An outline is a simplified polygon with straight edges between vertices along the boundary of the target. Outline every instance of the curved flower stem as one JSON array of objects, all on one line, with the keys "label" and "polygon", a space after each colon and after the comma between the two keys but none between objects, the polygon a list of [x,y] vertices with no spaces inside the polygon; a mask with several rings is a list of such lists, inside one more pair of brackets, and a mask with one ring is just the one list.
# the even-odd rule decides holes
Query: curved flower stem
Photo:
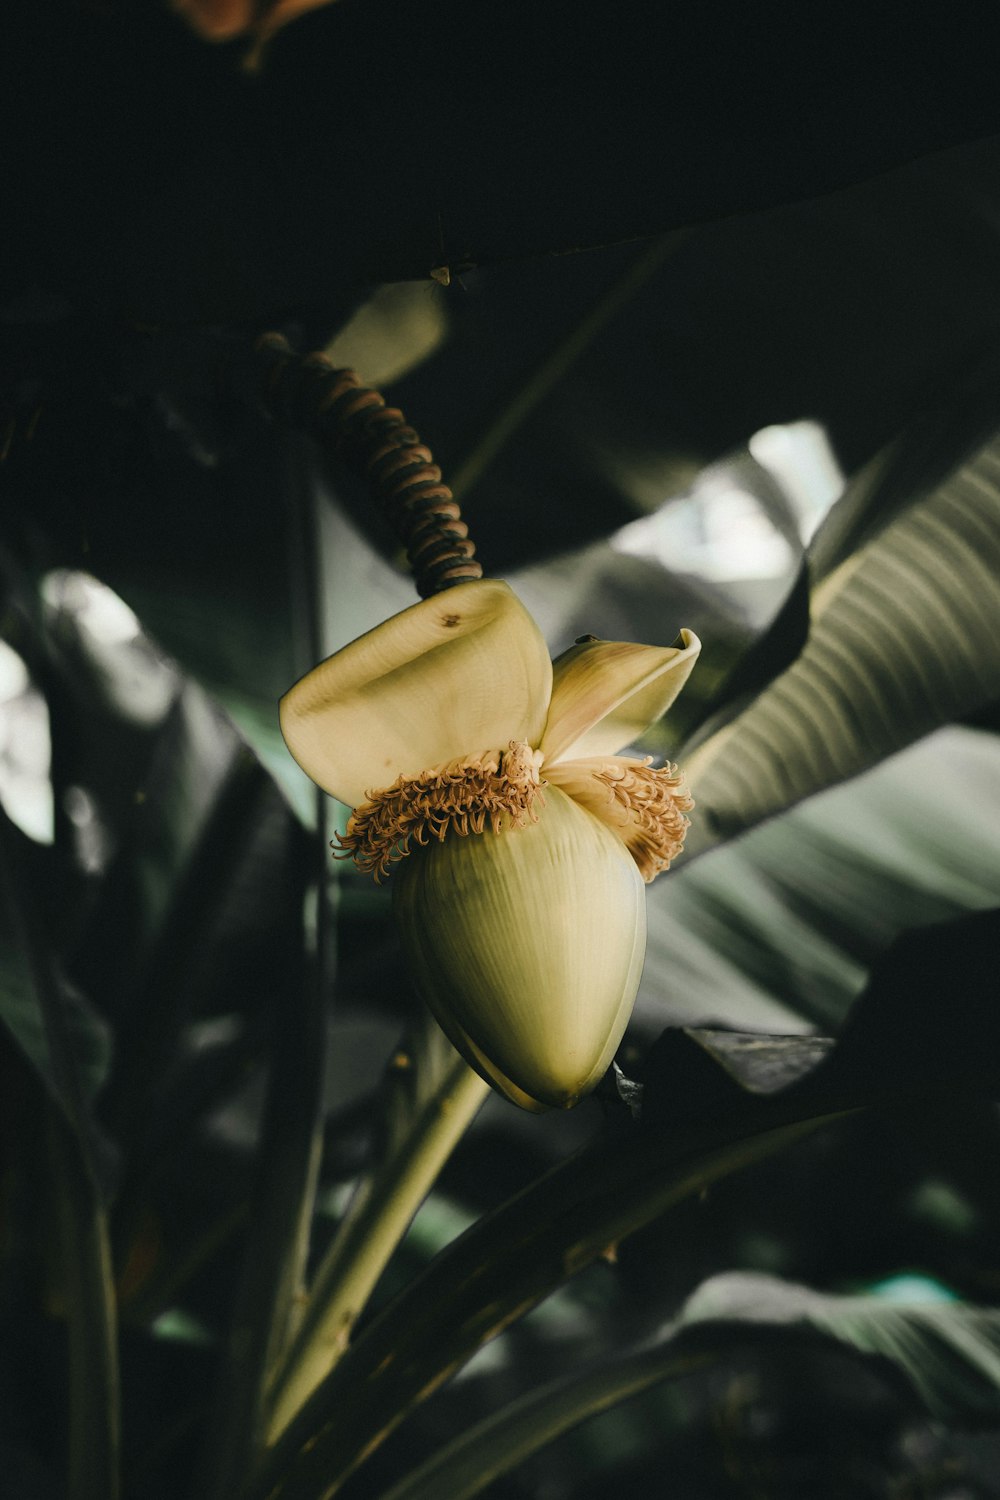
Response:
[{"label": "curved flower stem", "polygon": [[391,1064],[383,1088],[383,1112],[387,1138],[384,1156],[378,1166],[357,1188],[346,1215],[314,1279],[300,1328],[272,1387],[269,1441],[274,1442],[348,1347],[354,1325],[391,1256],[459,1139],[488,1095],[490,1087],[462,1060],[428,1017],[409,1049],[401,1050]]},{"label": "curved flower stem", "polygon": [[[490,1090],[441,1037],[431,1040],[430,1021],[417,1043],[410,1082],[401,1088],[398,1068],[390,1071],[386,1095],[390,1142],[379,1167],[359,1189],[316,1278],[298,1332],[290,1347],[270,1346],[269,1427],[273,1441],[337,1360],[385,1265],[462,1133]],[[352,370],[336,370],[324,355],[297,356],[280,333],[260,337],[248,358],[239,358],[231,372],[247,397],[262,404],[272,416],[307,432],[329,456],[345,461],[361,475],[406,547],[418,593],[423,597],[483,575],[457,505],[430,453],[399,410],[388,407],[379,393],[364,386]],[[216,1469],[227,1484],[236,1477],[231,1464]],[[249,1410],[236,1426],[246,1431]],[[226,1446],[235,1454],[235,1438]]]},{"label": "curved flower stem", "polygon": [[264,405],[272,415],[307,431],[327,453],[352,467],[364,480],[406,549],[417,592],[425,598],[453,586],[482,576],[482,565],[474,559],[475,548],[450,488],[442,482],[441,470],[433,462],[431,453],[398,409],[388,407],[380,393],[364,386],[355,371],[335,368],[322,352],[298,357],[280,333],[266,333],[255,344],[248,369],[239,371],[249,388],[247,394]]}]

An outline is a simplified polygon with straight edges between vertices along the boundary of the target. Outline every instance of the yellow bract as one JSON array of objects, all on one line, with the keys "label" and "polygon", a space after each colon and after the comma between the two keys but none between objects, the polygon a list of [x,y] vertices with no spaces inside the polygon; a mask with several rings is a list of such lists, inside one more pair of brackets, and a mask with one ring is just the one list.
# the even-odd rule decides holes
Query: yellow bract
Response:
[{"label": "yellow bract", "polygon": [[444,838],[402,862],[393,877],[394,910],[411,970],[419,990],[441,1026],[474,1067],[505,1096],[527,1108],[571,1106],[603,1077],[625,1029],[641,974],[645,945],[645,905],[642,879],[624,847],[604,825],[555,788],[547,788],[545,807],[537,822],[505,837]]},{"label": "yellow bract", "polygon": [[611,755],[633,742],[667,711],[687,681],[700,651],[700,643],[690,631],[681,631],[682,646],[665,648],[587,639],[574,645],[555,660],[549,710],[541,743],[544,763]]},{"label": "yellow bract", "polygon": [[323,789],[352,808],[365,800],[370,792],[457,758],[480,755],[505,746],[512,739],[538,744],[548,709],[553,670],[545,644],[533,620],[507,586],[500,581],[484,580],[462,585],[410,607],[344,648],[301,679],[280,702],[281,729],[294,758]]}]

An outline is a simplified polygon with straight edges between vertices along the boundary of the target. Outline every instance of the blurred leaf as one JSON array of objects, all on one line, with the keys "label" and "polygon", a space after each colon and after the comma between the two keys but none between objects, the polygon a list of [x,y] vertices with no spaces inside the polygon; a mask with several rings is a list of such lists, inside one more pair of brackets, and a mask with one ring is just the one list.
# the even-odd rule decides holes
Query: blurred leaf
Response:
[{"label": "blurred leaf", "polygon": [[810,572],[814,587],[906,509],[925,500],[994,435],[1000,395],[1000,364],[995,346],[988,345],[965,356],[933,389],[938,401],[919,399],[903,433],[878,453],[854,477],[820,529],[810,549]]},{"label": "blurred leaf", "polygon": [[1000,1086],[1000,1010],[996,1003],[996,954],[1000,945],[1000,910],[995,909],[903,933],[875,963],[865,989],[853,1007],[836,1043],[821,1037],[779,1037],[693,1029],[664,1031],[645,1060],[640,1114],[645,1124],[657,1126],[746,1115],[781,1098],[798,1116],[930,1096],[967,1098],[971,1092],[995,1094]]},{"label": "blurred leaf", "polygon": [[941,725],[973,712],[995,699],[1000,675],[1000,440],[993,440],[921,502],[910,508],[825,581],[814,600],[811,635],[797,660],[736,718],[700,746],[686,764],[699,809],[689,848],[695,854],[831,785],[855,775]]},{"label": "blurred leaf", "polygon": [[[45,581],[87,570],[132,607],[152,641],[214,695],[268,762],[278,762],[277,700],[307,663],[296,635],[302,602],[293,577],[290,514],[300,484],[314,485],[315,458],[307,443],[305,458],[295,437],[275,431],[258,410],[242,405],[223,375],[232,356],[233,338],[214,333],[152,336],[134,334],[109,349],[106,335],[83,341],[95,363],[100,358],[100,379],[68,379],[64,370],[47,396],[41,436],[9,479],[10,512],[5,534]],[[157,676],[155,660],[134,663],[129,689],[136,706]],[[96,677],[92,664],[83,681]]]},{"label": "blurred leaf", "polygon": [[[23,933],[14,915],[8,887],[0,900],[0,1020],[16,1042],[23,1055],[40,1074],[53,1098],[59,1101],[71,1119],[75,1108],[64,1092],[65,1084],[53,1054],[52,1044],[36,988]],[[72,1055],[84,1098],[92,1101],[107,1078],[111,1059],[111,1035],[109,1029],[76,988],[62,978],[54,978]]]},{"label": "blurred leaf", "polygon": [[790,1037],[690,1028],[667,1029],[652,1047],[644,1063],[642,1086],[623,1078],[615,1082],[631,1109],[640,1113],[644,1123],[656,1127],[692,1119],[718,1119],[751,1111],[756,1105],[801,1082],[807,1091],[815,1085],[815,1077],[836,1044],[831,1037]]},{"label": "blurred leaf", "polygon": [[[295,1303],[308,1238],[322,1060],[319,983],[308,1005],[304,993],[303,896],[314,857],[291,809],[217,704],[162,656],[119,599],[90,576],[66,569],[45,576],[34,646],[46,664],[64,849],[25,852],[34,860],[18,887],[32,899],[49,896],[43,859],[78,866],[58,924],[46,923],[36,946],[48,959],[69,946],[68,972],[99,1000],[115,1029],[114,1067],[100,1107],[121,1148],[113,1228],[123,1297],[135,1336],[155,1340],[160,1314],[201,1322],[221,1340],[232,1301],[233,1362],[219,1361],[220,1400],[210,1432],[237,1452],[236,1474],[249,1462],[261,1388]],[[79,1318],[94,1304],[97,1254],[85,1215],[78,1254],[71,1256]],[[272,1084],[255,1194],[250,1169],[259,1126],[256,1063],[271,1033]],[[244,1249],[246,1270],[241,1297],[233,1299],[233,1248]],[[84,1332],[96,1360],[101,1348],[92,1315]],[[162,1403],[166,1421],[174,1420],[171,1401],[190,1404],[183,1388]],[[113,1406],[95,1375],[90,1377],[94,1400]]]},{"label": "blurred leaf", "polygon": [[[817,1038],[768,1038],[692,1032],[667,1034],[648,1061],[640,1115],[645,1130],[583,1152],[472,1228],[372,1323],[281,1439],[267,1468],[270,1483],[290,1469],[287,1494],[297,1500],[314,1500],[333,1492],[335,1476],[352,1468],[368,1437],[385,1436],[413,1401],[436,1385],[477,1347],[573,1271],[587,1264],[604,1242],[615,1241],[736,1164],[731,1153],[738,1138],[750,1161],[776,1125],[825,1119],[837,1111],[931,1094],[997,1090],[1000,1037],[993,960],[1000,934],[1000,911],[989,911],[904,935],[874,968],[867,988],[835,1048]],[[349,1402],[350,1441],[332,1415]],[[706,1146],[722,1132],[730,1141],[729,1150]],[[448,1341],[440,1335],[444,1327],[458,1330]],[[586,1246],[571,1239],[582,1230]]]},{"label": "blurred leaf", "polygon": [[[289,954],[281,988],[273,994],[267,1095],[256,1162],[256,1176],[239,1285],[229,1326],[227,1343],[216,1375],[216,1394],[198,1488],[201,1494],[227,1500],[239,1487],[264,1439],[266,1388],[295,1325],[302,1296],[322,1138],[320,1107],[323,1081],[325,977],[309,975],[303,942],[297,954]],[[305,865],[300,865],[288,883],[301,911],[305,895]]]},{"label": "blurred leaf", "polygon": [[324,351],[336,368],[354,368],[368,386],[381,387],[398,381],[417,368],[438,349],[447,337],[448,308],[444,289],[434,281],[389,283],[377,288],[329,343]]},{"label": "blurred leaf", "polygon": [[836,1048],[823,1066],[825,1088],[859,1090],[890,1098],[898,1094],[966,1094],[970,1089],[997,1090],[993,1062],[1000,1057],[1000,1009],[997,1005],[996,957],[1000,940],[1000,909],[993,909],[903,933],[875,964],[865,989],[848,1016]]},{"label": "blurred leaf", "polygon": [[653,1345],[548,1382],[486,1417],[439,1450],[385,1494],[384,1500],[468,1500],[562,1433],[659,1382],[682,1379],[706,1363],[729,1357],[734,1346],[765,1337],[780,1350],[783,1337],[829,1339],[893,1368],[932,1416],[944,1421],[985,1422],[995,1426],[1000,1418],[1000,1314],[997,1310],[952,1304],[883,1302],[874,1297],[827,1295],[762,1274],[745,1272],[717,1275],[699,1287]]},{"label": "blurred leaf", "polygon": [[[95,882],[70,963],[71,974],[88,990],[97,991],[116,1026],[118,1058],[104,1107],[106,1117],[135,1153],[147,1152],[170,1138],[191,1107],[206,1108],[213,1072],[204,1068],[203,1046],[191,1029],[209,1018],[235,1018],[227,1034],[229,1048],[241,1057],[265,1024],[289,961],[301,948],[301,879],[306,860],[306,839],[280,793],[225,717],[193,682],[184,682],[164,723],[131,771],[140,784],[109,832],[114,852],[105,871]],[[213,1064],[216,1085],[232,1084],[217,1046]]]},{"label": "blurred leaf", "polygon": [[690,1352],[713,1349],[720,1352],[742,1335],[756,1331],[803,1330],[831,1338],[863,1354],[876,1356],[892,1365],[932,1416],[944,1421],[997,1424],[1000,1419],[1000,1311],[953,1303],[923,1302],[913,1305],[879,1300],[872,1296],[836,1296],[789,1284],[761,1274],[739,1273],[714,1277],[695,1292],[682,1309],[678,1325],[679,1342]]},{"label": "blurred leaf", "polygon": [[319,1500],[332,1494],[345,1477],[392,1431],[414,1405],[429,1395],[478,1349],[620,1238],[715,1180],[790,1143],[820,1123],[815,1120],[793,1123],[777,1114],[747,1135],[741,1126],[627,1132],[619,1139],[594,1145],[558,1167],[479,1222],[441,1254],[363,1332],[271,1450],[251,1491],[254,1498],[280,1493],[287,1500]]},{"label": "blurred leaf", "polygon": [[111,1057],[110,1031],[75,987],[64,979],[50,947],[44,911],[40,909],[39,894],[46,875],[51,879],[57,867],[52,850],[33,845],[0,809],[0,1022],[7,1028],[23,1054],[43,1080],[51,1098],[60,1105],[67,1122],[81,1138],[81,1148],[92,1172],[97,1172],[100,1152],[89,1104],[106,1079]]},{"label": "blurred leaf", "polygon": [[56,1248],[69,1336],[69,1409],[68,1500],[114,1500],[118,1494],[120,1425],[116,1313],[104,1195],[101,1144],[88,1106],[77,1050],[81,1036],[87,1041],[92,1069],[94,1028],[80,1025],[86,1014],[79,1002],[71,1025],[67,993],[61,985],[29,875],[29,844],[0,810],[0,903],[4,942],[0,955],[7,958],[5,979],[15,982],[0,993],[3,1018],[48,1087],[38,1123],[46,1140],[45,1181],[57,1227]]},{"label": "blurred leaf", "polygon": [[923,500],[994,433],[1000,388],[1000,370],[994,348],[964,356],[945,379],[937,379],[917,403],[920,414],[909,419],[904,432],[871,458],[850,481],[809,545],[808,558],[771,625],[741,657],[710,705],[711,719],[692,741],[695,746],[709,734],[714,733],[799,656],[809,637],[811,598],[821,581],[901,513]]},{"label": "blurred leaf", "polygon": [[467,1429],[383,1495],[383,1500],[437,1500],[446,1495],[449,1500],[469,1500],[562,1433],[659,1382],[683,1376],[712,1359],[712,1354],[685,1355],[668,1346],[622,1359],[610,1359],[582,1373],[575,1372],[533,1390]]},{"label": "blurred leaf", "polygon": [[543,353],[534,369],[524,375],[517,389],[474,442],[454,476],[453,491],[461,499],[492,465],[496,457],[538,406],[567,375],[599,334],[631,301],[686,241],[690,231],[683,229],[643,245],[620,276],[615,276],[582,317],[576,317],[569,329],[560,329],[560,335]]},{"label": "blurred leaf", "polygon": [[739,1030],[795,1031],[811,1023],[829,1031],[840,1023],[864,983],[870,966],[900,931],[994,904],[1000,887],[1000,738],[957,726],[940,730],[850,782],[830,789],[688,864],[683,861],[647,891],[648,933],[646,963],[630,1036],[649,1039],[667,1024],[734,1027]]}]

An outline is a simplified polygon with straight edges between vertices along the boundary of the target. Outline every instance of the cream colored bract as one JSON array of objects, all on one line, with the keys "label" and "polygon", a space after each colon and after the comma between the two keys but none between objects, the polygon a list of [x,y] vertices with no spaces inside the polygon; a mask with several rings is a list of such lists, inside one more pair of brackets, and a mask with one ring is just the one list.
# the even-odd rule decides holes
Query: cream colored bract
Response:
[{"label": "cream colored bract", "polygon": [[524,1107],[570,1106],[601,1078],[625,1029],[641,971],[645,932],[641,882],[666,868],[680,850],[691,804],[676,768],[616,754],[665,712],[686,682],[701,646],[687,630],[678,646],[664,648],[584,639],[551,664],[538,627],[505,583],[485,579],[464,584],[403,611],[317,667],[292,688],[281,703],[281,728],[294,758],[320,786],[354,809],[344,842],[362,866],[381,873],[394,856],[402,861],[392,884],[402,939],[419,990],[453,1043],[495,1087]]}]

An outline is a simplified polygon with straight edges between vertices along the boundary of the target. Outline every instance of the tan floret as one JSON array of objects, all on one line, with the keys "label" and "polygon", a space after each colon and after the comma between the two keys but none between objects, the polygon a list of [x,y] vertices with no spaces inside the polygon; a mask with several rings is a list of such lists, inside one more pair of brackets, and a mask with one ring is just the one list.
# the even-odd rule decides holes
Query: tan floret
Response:
[{"label": "tan floret", "polygon": [[574,797],[582,806],[613,828],[627,845],[646,884],[668,868],[681,852],[689,821],[685,814],[695,806],[680,771],[669,763],[654,769],[649,758],[603,757],[546,766],[546,777]]},{"label": "tan floret", "polygon": [[541,755],[525,742],[511,741],[506,751],[459,759],[409,778],[401,776],[387,789],[367,792],[368,799],[352,812],[344,836],[337,834],[332,842],[335,858],[353,857],[359,869],[380,879],[387,873],[392,862],[409,854],[411,843],[424,844],[432,837],[442,841],[448,833],[464,836],[483,833],[488,826],[497,835],[503,828],[518,828],[537,820],[536,800],[544,807],[539,770]]},{"label": "tan floret", "polygon": [[628,844],[645,882],[649,882],[668,867],[680,853],[690,821],[684,814],[693,809],[694,803],[676,766],[668,763],[656,769],[648,761],[634,764],[612,764],[597,773],[597,780],[608,787],[611,797],[632,816]]}]

